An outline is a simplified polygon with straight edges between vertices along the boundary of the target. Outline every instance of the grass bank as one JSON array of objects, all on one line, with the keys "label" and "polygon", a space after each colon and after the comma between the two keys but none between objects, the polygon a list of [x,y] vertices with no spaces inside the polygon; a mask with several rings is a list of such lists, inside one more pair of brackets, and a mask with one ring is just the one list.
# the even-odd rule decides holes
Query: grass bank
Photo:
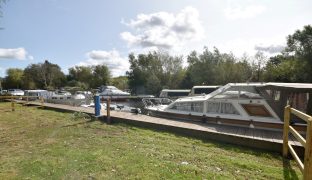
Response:
[{"label": "grass bank", "polygon": [[301,173],[293,161],[284,161],[280,155],[211,141],[204,142],[200,140],[175,135],[170,133],[160,132],[119,124],[109,125],[75,116],[71,113],[67,113],[38,109],[34,107],[22,107],[18,104],[16,112],[10,112],[10,103],[0,103],[0,179],[41,179],[45,178],[52,179],[119,179],[235,179],[301,179]]}]

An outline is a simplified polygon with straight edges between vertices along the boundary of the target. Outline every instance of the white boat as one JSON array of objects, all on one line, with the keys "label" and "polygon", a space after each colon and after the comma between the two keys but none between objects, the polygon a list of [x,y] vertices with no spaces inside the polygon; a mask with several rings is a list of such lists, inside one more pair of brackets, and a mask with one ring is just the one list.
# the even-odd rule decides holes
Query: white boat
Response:
[{"label": "white boat", "polygon": [[7,93],[8,95],[17,96],[24,96],[24,91],[20,89],[8,89]]},{"label": "white boat", "polygon": [[85,95],[81,94],[76,94],[72,95],[70,92],[64,91],[58,91],[56,92],[55,92],[50,96],[45,99],[48,103],[63,104],[75,106],[80,106],[82,104],[86,104],[86,99]]},{"label": "white boat", "polygon": [[101,86],[100,89],[99,97],[100,96],[102,100],[106,100],[107,98],[111,98],[111,100],[124,100],[129,98],[130,97],[130,93],[126,92],[120,90],[114,86]]},{"label": "white boat", "polygon": [[[307,94],[312,92],[312,84],[284,83],[230,83],[224,86],[223,86],[207,95],[195,96],[180,98],[168,105],[151,105],[146,107],[146,109],[150,115],[158,116],[177,119],[190,120],[196,120],[220,124],[226,124],[236,126],[247,126],[252,128],[271,129],[282,129],[283,125],[283,110],[287,103],[294,106],[296,102],[293,98],[298,98],[300,92],[302,96],[300,104],[307,104],[308,100],[308,96]],[[294,122],[291,123],[297,123],[300,127],[302,122]],[[278,100],[276,97],[279,92]]]},{"label": "white boat", "polygon": [[[25,90],[24,93],[25,91],[25,96],[31,96],[27,98],[29,101],[30,100],[35,100],[40,98],[38,97],[44,97],[42,98],[46,99],[52,95],[53,93],[46,90],[36,89],[38,90]],[[26,99],[26,98],[23,98],[25,99]]]}]

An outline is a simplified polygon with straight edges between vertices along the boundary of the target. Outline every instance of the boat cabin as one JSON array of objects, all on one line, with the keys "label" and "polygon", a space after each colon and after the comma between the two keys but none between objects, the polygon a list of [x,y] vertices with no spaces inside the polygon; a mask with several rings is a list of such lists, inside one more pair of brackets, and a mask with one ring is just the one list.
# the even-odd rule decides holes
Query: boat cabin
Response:
[{"label": "boat cabin", "polygon": [[[285,106],[289,104],[296,108],[301,107],[306,113],[310,106],[311,107],[312,102],[308,94],[312,92],[312,84],[307,85],[292,83],[230,83],[219,88],[207,95],[183,97],[166,106],[146,107],[150,114],[159,115],[165,117],[192,120],[197,120],[214,122],[222,124],[228,124],[238,126],[246,126],[264,128],[282,128],[283,122],[283,111]],[[299,121],[294,121],[290,123],[304,123]]]},{"label": "boat cabin", "polygon": [[185,97],[189,95],[190,91],[189,89],[163,89],[160,94],[159,97],[161,98],[165,98],[176,99],[181,97]]},{"label": "boat cabin", "polygon": [[219,88],[221,86],[194,86],[191,90],[190,94],[188,95],[193,96],[201,95],[205,94],[209,94]]}]

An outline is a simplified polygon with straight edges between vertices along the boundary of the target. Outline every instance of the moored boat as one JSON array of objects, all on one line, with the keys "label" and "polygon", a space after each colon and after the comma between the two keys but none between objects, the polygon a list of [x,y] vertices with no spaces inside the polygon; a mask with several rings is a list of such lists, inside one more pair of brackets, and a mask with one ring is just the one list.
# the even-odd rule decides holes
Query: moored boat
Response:
[{"label": "moored boat", "polygon": [[119,100],[125,100],[129,98],[130,97],[130,93],[126,92],[120,90],[114,86],[101,86],[100,89],[99,96],[100,96],[102,100],[107,100],[105,99],[110,98],[112,100],[118,101]]},{"label": "moored boat", "polygon": [[[168,105],[161,105],[157,106],[153,105],[147,106],[146,109],[150,115],[159,116],[169,118],[189,120],[194,120],[213,123],[237,126],[245,126],[253,128],[268,129],[282,129],[283,125],[283,110],[286,104],[290,104],[294,106],[301,107],[302,111],[307,111],[308,98],[308,94],[312,92],[312,84],[284,83],[230,83],[224,86],[223,86],[207,95],[196,96],[180,98]],[[304,127],[304,123],[295,118],[291,123],[299,128]],[[300,101],[297,100],[300,96]]]}]

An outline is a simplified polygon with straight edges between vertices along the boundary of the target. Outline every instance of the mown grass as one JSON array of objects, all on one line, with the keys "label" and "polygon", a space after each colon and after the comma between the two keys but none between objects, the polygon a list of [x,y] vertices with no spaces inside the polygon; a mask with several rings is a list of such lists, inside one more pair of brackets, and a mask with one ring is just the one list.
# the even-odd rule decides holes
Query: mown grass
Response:
[{"label": "mown grass", "polygon": [[283,161],[282,157],[278,154],[254,150],[237,146],[209,141],[204,141],[180,136],[169,133],[155,131],[133,127],[123,124],[108,125],[97,121],[74,117],[72,113],[67,113],[38,109],[34,107],[22,107],[18,104],[16,112],[10,112],[10,103],[0,103],[0,179],[296,179],[301,178],[301,173],[293,161]]}]

